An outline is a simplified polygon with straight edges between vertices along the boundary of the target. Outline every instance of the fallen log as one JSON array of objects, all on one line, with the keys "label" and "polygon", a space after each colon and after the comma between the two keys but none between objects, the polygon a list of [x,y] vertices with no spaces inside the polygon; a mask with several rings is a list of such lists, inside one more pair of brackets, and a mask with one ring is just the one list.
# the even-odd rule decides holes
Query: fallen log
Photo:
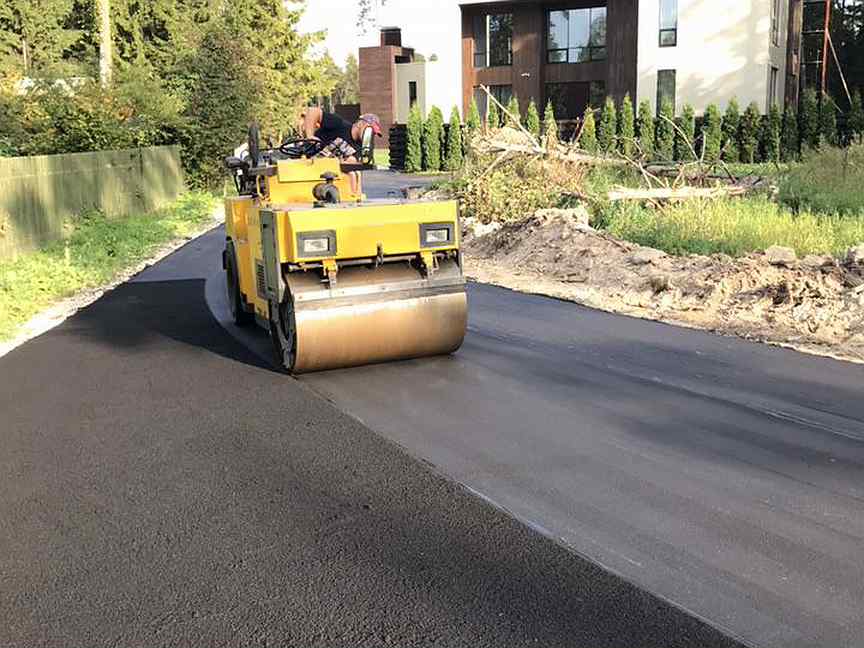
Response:
[{"label": "fallen log", "polygon": [[636,189],[617,187],[607,192],[607,197],[609,201],[676,200],[683,200],[699,198],[704,198],[708,199],[726,197],[741,196],[753,190],[753,187],[733,185],[733,186],[703,188],[699,187],[683,187],[675,188],[663,187],[647,189]]}]

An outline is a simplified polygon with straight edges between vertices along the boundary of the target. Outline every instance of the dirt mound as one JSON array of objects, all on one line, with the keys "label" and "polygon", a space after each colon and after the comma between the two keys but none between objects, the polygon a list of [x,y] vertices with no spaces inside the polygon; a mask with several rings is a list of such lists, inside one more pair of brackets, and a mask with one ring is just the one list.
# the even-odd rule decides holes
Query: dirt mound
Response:
[{"label": "dirt mound", "polygon": [[843,263],[829,257],[807,257],[801,261],[773,250],[771,256],[762,253],[734,259],[726,255],[674,257],[663,252],[618,240],[608,234],[589,228],[584,212],[578,210],[543,210],[524,220],[474,234],[474,222],[466,221],[465,252],[467,274],[479,280],[520,290],[568,299],[597,308],[790,346],[817,353],[864,361],[864,265],[856,262],[853,255]]}]

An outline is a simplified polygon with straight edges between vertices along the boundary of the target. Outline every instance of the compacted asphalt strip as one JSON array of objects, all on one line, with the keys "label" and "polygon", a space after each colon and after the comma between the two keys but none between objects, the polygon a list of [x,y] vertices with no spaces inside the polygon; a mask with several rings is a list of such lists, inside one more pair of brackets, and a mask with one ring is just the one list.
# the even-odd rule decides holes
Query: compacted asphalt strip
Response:
[{"label": "compacted asphalt strip", "polygon": [[[861,646],[864,602],[864,367],[633,319],[481,285],[469,286],[470,332],[456,356],[289,377],[272,370],[266,334],[228,324],[219,256],[225,236],[220,228],[186,246],[53,330],[0,359],[4,386],[0,399],[0,645],[579,646],[733,646],[733,635],[754,646]],[[370,174],[369,196],[384,198],[394,185],[389,174]]]}]

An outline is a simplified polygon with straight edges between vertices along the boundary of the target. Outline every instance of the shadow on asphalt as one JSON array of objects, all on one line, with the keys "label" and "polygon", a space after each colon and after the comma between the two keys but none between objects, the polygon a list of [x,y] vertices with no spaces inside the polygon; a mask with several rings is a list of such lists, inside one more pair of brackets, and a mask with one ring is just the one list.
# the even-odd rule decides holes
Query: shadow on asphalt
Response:
[{"label": "shadow on asphalt", "polygon": [[277,371],[273,366],[241,345],[223,329],[213,316],[205,300],[205,279],[181,280],[125,283],[80,312],[68,330],[78,335],[110,346],[143,351],[160,337],[171,339],[189,346],[200,348],[232,360],[270,371]]}]

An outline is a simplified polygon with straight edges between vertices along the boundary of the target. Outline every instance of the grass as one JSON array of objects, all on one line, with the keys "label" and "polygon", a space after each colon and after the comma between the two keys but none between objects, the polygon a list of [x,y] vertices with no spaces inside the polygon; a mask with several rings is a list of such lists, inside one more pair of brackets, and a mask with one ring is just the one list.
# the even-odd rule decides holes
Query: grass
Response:
[{"label": "grass", "polygon": [[830,149],[806,154],[801,164],[791,167],[780,180],[780,200],[794,209],[807,209],[827,213],[834,213],[864,217],[864,144],[857,144],[844,149]]},{"label": "grass", "polygon": [[195,232],[210,216],[215,201],[209,194],[188,193],[171,205],[153,214],[137,214],[122,218],[108,218],[96,211],[82,215],[69,222],[69,234],[65,240],[53,243],[38,251],[23,255],[15,260],[0,262],[0,340],[10,339],[24,322],[53,303],[84,289],[97,287],[109,282],[119,274],[152,255],[156,249],[172,240]]},{"label": "grass", "polygon": [[864,241],[864,219],[806,211],[797,213],[764,197],[684,202],[659,210],[633,205],[619,205],[605,209],[595,223],[619,238],[663,250],[673,255],[726,253],[732,256],[739,256],[775,245],[793,248],[799,255],[812,254],[830,254],[841,256],[849,247]]}]

